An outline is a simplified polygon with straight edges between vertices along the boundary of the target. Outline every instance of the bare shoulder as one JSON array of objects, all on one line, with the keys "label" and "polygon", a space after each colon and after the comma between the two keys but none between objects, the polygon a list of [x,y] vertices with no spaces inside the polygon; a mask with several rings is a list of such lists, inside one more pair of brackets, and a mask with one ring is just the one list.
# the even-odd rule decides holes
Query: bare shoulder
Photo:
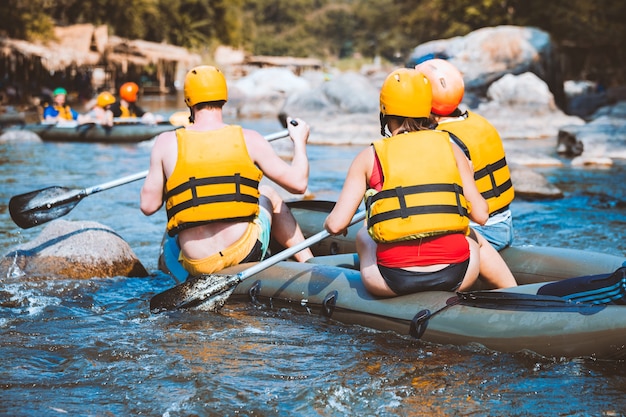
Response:
[{"label": "bare shoulder", "polygon": [[253,158],[260,155],[266,156],[269,151],[269,153],[273,152],[273,148],[271,146],[260,133],[256,131],[251,129],[247,129],[243,128],[243,133],[246,144],[248,151]]},{"label": "bare shoulder", "polygon": [[260,133],[255,130],[243,128],[242,129],[246,142],[255,143],[260,141],[265,142],[264,138]]},{"label": "bare shoulder", "polygon": [[173,131],[168,131],[160,133],[157,137],[156,137],[154,146],[162,146],[169,143],[176,142],[176,135],[175,130],[171,130]]},{"label": "bare shoulder", "polygon": [[177,146],[176,134],[175,131],[169,131],[159,134],[156,138],[153,147],[153,152],[168,153],[172,152],[176,152]]},{"label": "bare shoulder", "polygon": [[358,153],[354,159],[354,164],[357,164],[365,166],[369,166],[373,163],[374,159],[374,155],[375,155],[373,146],[368,146],[362,150]]}]

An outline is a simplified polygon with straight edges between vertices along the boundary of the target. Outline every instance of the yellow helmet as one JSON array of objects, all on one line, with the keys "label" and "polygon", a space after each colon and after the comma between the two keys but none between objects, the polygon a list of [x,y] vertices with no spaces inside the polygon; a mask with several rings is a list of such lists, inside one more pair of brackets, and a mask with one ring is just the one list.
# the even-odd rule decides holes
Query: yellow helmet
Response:
[{"label": "yellow helmet", "polygon": [[432,104],[432,112],[439,115],[446,116],[452,113],[458,107],[462,100],[464,93],[464,83],[462,75],[458,69],[448,61],[441,59],[432,59],[423,62],[414,68],[421,72],[431,81],[433,97]]},{"label": "yellow helmet", "polygon": [[202,65],[192,69],[186,74],[184,85],[184,96],[186,105],[191,107],[199,103],[217,101],[227,101],[228,97],[228,93],[226,80],[222,72],[214,66]]},{"label": "yellow helmet", "polygon": [[110,92],[104,91],[97,96],[97,106],[104,108],[109,105],[115,103],[115,99],[113,95]]},{"label": "yellow helmet", "polygon": [[430,116],[432,100],[432,92],[430,84],[427,78],[421,73],[414,69],[402,68],[394,71],[388,75],[383,84],[380,93],[380,111],[382,116],[398,116],[412,118],[424,118]]}]

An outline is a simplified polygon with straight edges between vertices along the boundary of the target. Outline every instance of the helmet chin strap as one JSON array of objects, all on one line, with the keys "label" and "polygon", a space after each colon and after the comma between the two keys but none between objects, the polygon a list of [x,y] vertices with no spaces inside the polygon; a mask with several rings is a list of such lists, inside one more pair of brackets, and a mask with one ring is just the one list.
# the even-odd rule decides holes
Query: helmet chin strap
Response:
[{"label": "helmet chin strap", "polygon": [[192,125],[193,124],[195,120],[195,116],[194,112],[193,107],[189,107],[190,112],[189,121]]},{"label": "helmet chin strap", "polygon": [[390,137],[390,133],[387,128],[386,130],[387,125],[386,122],[385,117],[382,112],[379,113],[380,127],[381,136],[386,137]]}]

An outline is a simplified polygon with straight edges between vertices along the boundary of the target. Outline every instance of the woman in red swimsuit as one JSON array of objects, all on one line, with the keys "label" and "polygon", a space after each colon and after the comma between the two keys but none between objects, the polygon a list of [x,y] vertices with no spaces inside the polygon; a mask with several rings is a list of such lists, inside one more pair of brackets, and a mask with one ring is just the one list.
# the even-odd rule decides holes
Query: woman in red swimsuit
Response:
[{"label": "woman in red swimsuit", "polygon": [[367,223],[357,234],[357,251],[359,256],[362,279],[368,291],[376,296],[394,296],[428,290],[448,291],[467,290],[474,284],[480,273],[490,286],[497,288],[516,286],[515,279],[499,254],[484,238],[469,228],[469,219],[481,225],[488,220],[488,205],[476,188],[472,169],[460,148],[450,140],[449,133],[431,130],[432,122],[430,116],[432,93],[428,79],[421,73],[413,69],[404,68],[392,72],[383,83],[380,94],[380,114],[382,138],[356,156],[350,167],[342,190],[336,205],[325,221],[325,228],[332,234],[343,234],[365,195]]}]

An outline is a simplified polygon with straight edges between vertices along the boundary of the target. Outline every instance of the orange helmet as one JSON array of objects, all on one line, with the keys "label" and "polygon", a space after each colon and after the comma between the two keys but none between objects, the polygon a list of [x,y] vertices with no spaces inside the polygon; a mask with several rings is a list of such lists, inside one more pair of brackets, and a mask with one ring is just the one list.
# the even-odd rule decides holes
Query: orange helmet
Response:
[{"label": "orange helmet", "polygon": [[123,84],[120,88],[120,97],[125,100],[132,103],[136,101],[139,88],[137,84],[133,82],[128,82]]},{"label": "orange helmet", "polygon": [[382,116],[398,116],[412,118],[425,118],[430,116],[432,101],[432,93],[429,81],[423,74],[413,69],[402,68],[394,71],[388,75],[383,84],[380,93],[380,112]]},{"label": "orange helmet", "polygon": [[184,93],[185,103],[190,107],[202,102],[223,101],[227,101],[228,95],[227,82],[222,72],[217,67],[206,65],[201,65],[190,70],[185,77],[184,88]]},{"label": "orange helmet", "polygon": [[104,108],[109,105],[114,104],[115,100],[114,96],[109,92],[108,91],[104,91],[97,96],[97,106]]},{"label": "orange helmet", "polygon": [[432,103],[432,112],[438,115],[446,116],[450,114],[458,107],[462,100],[464,93],[464,83],[463,78],[459,70],[448,61],[441,59],[432,59],[423,62],[414,68],[422,73],[431,81],[433,98]]}]

